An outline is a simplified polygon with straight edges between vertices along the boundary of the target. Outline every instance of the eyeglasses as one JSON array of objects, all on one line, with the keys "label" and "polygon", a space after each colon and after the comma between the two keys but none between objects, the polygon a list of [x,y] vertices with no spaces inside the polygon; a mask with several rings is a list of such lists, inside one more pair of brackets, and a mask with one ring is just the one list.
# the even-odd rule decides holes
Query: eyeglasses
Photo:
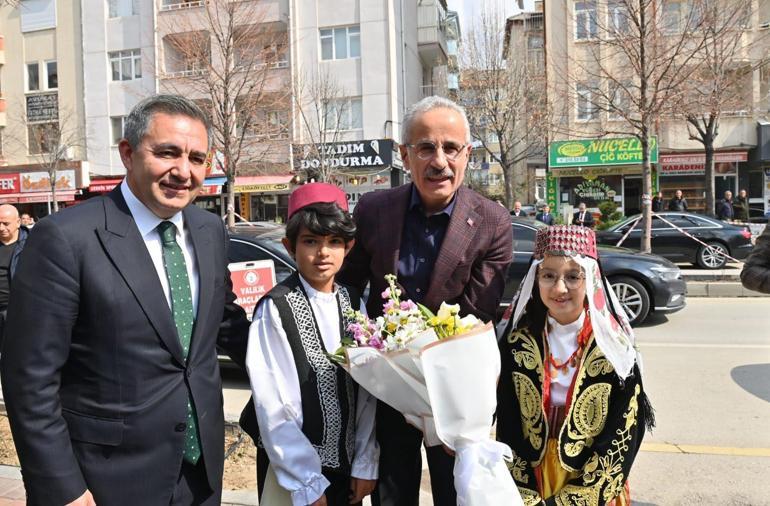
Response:
[{"label": "eyeglasses", "polygon": [[407,147],[414,149],[418,158],[422,160],[429,160],[435,157],[439,149],[443,152],[446,159],[450,161],[455,161],[462,153],[467,145],[468,144],[460,145],[453,143],[446,143],[440,146],[432,142],[422,142],[415,144],[406,144]]},{"label": "eyeglasses", "polygon": [[585,280],[585,274],[578,272],[570,272],[562,276],[552,271],[540,271],[538,274],[538,279],[540,286],[547,288],[551,288],[555,286],[561,278],[563,280],[567,289],[573,290],[579,288]]}]

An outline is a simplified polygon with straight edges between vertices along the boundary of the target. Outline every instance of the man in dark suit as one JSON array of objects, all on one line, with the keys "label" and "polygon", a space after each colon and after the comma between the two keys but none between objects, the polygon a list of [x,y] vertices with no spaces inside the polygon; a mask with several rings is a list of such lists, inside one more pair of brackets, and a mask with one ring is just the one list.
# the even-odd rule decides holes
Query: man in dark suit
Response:
[{"label": "man in dark suit", "polygon": [[526,215],[522,210],[522,205],[520,201],[515,201],[513,211],[511,211],[511,215],[517,217],[525,217]]},{"label": "man in dark suit", "polygon": [[[368,282],[371,288],[366,310],[371,317],[383,314],[381,294],[387,286],[384,277],[387,273],[396,273],[406,297],[436,311],[442,301],[460,304],[461,314],[473,314],[486,321],[494,320],[504,287],[507,268],[512,259],[512,228],[509,214],[505,209],[462,185],[471,148],[468,123],[463,109],[447,99],[431,96],[413,105],[405,114],[400,150],[405,165],[409,168],[413,183],[385,191],[365,194],[354,209],[358,231],[355,245],[348,257],[339,277],[341,281],[363,289]],[[378,486],[373,497],[373,505],[417,506],[419,497],[422,434],[407,423],[399,413],[380,402],[377,414],[377,435],[381,452]],[[453,460],[440,445],[427,449],[434,505],[456,505],[456,496],[453,485]]]},{"label": "man in dark suit", "polygon": [[574,213],[572,224],[586,227],[590,228],[594,228],[594,219],[591,213],[587,211],[586,204],[582,202],[579,205],[578,211]]},{"label": "man in dark suit", "polygon": [[92,199],[40,221],[27,241],[15,278],[2,357],[2,383],[14,440],[21,464],[29,505],[220,505],[224,438],[222,396],[216,345],[224,347],[238,364],[244,362],[248,324],[243,310],[235,305],[227,268],[226,231],[217,216],[190,205],[202,187],[211,136],[207,117],[194,103],[179,96],[159,95],[142,100],[128,115],[119,151],[128,176],[106,197]]},{"label": "man in dark suit", "polygon": [[553,225],[554,222],[554,218],[552,214],[550,214],[550,205],[545,205],[542,211],[536,215],[536,220],[540,221],[548,225]]}]

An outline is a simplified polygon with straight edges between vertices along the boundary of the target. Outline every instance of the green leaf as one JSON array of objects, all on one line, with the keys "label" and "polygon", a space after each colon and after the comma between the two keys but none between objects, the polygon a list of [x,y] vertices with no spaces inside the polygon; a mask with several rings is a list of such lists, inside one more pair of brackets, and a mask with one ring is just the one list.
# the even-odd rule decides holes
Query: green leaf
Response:
[{"label": "green leaf", "polygon": [[435,317],[435,315],[430,309],[423,305],[419,303],[417,303],[417,305],[422,315],[427,319],[429,319]]}]

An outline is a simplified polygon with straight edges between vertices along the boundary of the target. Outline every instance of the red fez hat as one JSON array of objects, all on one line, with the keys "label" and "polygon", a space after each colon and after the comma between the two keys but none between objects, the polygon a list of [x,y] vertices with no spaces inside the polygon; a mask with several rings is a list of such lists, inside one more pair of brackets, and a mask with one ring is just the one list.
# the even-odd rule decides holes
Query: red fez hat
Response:
[{"label": "red fez hat", "polygon": [[598,258],[597,251],[595,234],[593,230],[587,227],[569,225],[565,226],[555,225],[539,229],[537,233],[535,251],[533,256],[537,259],[541,259],[547,254],[561,256],[568,256],[581,255],[590,257],[596,259]]},{"label": "red fez hat", "polygon": [[294,213],[306,206],[317,203],[336,203],[343,211],[348,212],[348,203],[346,194],[338,187],[334,185],[326,183],[309,183],[299,187],[292,192],[289,197],[288,212],[288,218],[291,218]]}]

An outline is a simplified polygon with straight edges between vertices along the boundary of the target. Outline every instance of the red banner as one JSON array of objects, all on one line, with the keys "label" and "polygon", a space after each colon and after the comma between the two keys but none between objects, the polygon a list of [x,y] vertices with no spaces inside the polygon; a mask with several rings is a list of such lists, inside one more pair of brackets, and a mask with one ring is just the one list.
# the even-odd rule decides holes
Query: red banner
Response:
[{"label": "red banner", "polygon": [[8,173],[6,174],[0,174],[0,194],[18,193],[20,186],[20,179],[18,173]]},{"label": "red banner", "polygon": [[228,265],[230,271],[233,287],[233,291],[236,297],[236,303],[240,305],[245,311],[250,321],[255,308],[259,301],[276,283],[274,264],[272,260],[262,260],[258,261],[235,263]]}]

